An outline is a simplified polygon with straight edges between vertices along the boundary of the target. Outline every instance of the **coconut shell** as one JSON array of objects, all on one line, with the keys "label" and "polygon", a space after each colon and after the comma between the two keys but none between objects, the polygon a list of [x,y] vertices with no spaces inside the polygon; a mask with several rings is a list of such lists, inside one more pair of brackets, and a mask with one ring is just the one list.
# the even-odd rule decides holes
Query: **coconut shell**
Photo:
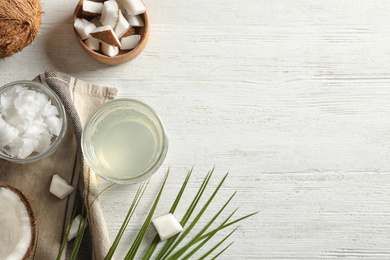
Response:
[{"label": "coconut shell", "polygon": [[3,187],[10,190],[16,194],[22,201],[25,206],[29,216],[31,229],[31,240],[28,248],[22,260],[27,260],[31,258],[31,257],[34,253],[35,246],[37,241],[37,236],[36,219],[32,209],[31,205],[28,200],[22,192],[16,188],[8,184],[1,182],[0,183],[0,187]]},{"label": "coconut shell", "polygon": [[40,0],[0,0],[0,59],[8,57],[20,51],[25,47],[31,44],[34,40],[38,33],[41,21],[42,11]]},{"label": "coconut shell", "polygon": [[129,29],[118,39],[122,40],[121,39],[132,35],[136,33],[136,32],[134,28],[135,27],[129,27]]},{"label": "coconut shell", "polygon": [[[112,29],[103,30],[97,31],[98,29],[106,27],[106,26],[101,26],[103,27],[99,27],[90,33],[91,36],[108,44],[119,48],[121,47],[119,40],[116,36]],[[107,26],[109,27],[111,28],[111,26]]]}]

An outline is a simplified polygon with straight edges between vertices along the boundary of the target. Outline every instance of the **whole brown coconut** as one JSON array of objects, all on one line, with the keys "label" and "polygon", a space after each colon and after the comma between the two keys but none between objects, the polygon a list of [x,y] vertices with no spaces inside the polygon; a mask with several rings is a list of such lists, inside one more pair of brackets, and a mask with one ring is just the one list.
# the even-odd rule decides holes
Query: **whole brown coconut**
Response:
[{"label": "whole brown coconut", "polygon": [[0,59],[8,57],[20,51],[25,47],[31,44],[34,40],[39,30],[42,12],[40,0],[0,0]]}]

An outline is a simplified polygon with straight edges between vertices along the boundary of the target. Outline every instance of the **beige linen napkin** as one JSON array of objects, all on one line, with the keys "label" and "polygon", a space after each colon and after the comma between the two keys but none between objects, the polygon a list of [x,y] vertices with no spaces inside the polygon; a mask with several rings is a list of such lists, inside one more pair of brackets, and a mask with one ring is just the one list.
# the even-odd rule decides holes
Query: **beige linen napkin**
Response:
[{"label": "beige linen napkin", "polygon": [[[68,224],[72,215],[72,211],[75,205],[81,205],[84,187],[87,199],[86,204],[88,208],[97,194],[97,184],[95,175],[84,161],[81,150],[80,143],[82,127],[92,111],[105,102],[116,97],[117,93],[117,88],[98,86],[82,81],[60,72],[54,71],[48,71],[34,79],[47,85],[56,92],[64,104],[68,118],[68,127],[66,135],[58,150],[49,157],[37,162],[23,165],[13,163],[0,159],[0,181],[10,184],[21,190],[30,200],[37,219],[39,228],[38,247],[36,259],[52,260],[56,258]],[[110,245],[105,222],[98,201],[95,201],[91,209],[89,221],[78,258],[84,260],[94,259],[99,260],[103,259],[109,249]],[[52,175],[57,173],[67,180],[71,185],[77,188],[76,192],[64,200],[60,200],[48,192]],[[62,259],[66,259],[70,254],[73,245],[72,240],[64,251]],[[75,204],[75,200],[81,202]]]}]

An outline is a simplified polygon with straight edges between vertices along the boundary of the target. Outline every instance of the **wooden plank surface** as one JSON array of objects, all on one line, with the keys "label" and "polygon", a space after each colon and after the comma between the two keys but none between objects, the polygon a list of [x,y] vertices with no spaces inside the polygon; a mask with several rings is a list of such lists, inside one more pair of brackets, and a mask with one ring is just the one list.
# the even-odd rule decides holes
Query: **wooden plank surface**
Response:
[{"label": "wooden plank surface", "polygon": [[[227,0],[169,1],[145,0],[151,24],[150,40],[144,52],[132,62],[118,66],[110,66],[98,63],[84,53],[74,37],[71,25],[71,16],[77,1],[54,1],[42,0],[44,12],[39,38],[32,45],[13,57],[0,62],[1,84],[20,79],[30,79],[48,69],[57,69],[87,81],[119,87],[121,97],[131,97],[146,102],[157,110],[166,125],[170,143],[167,159],[156,175],[139,210],[124,236],[125,241],[132,241],[167,169],[171,167],[172,174],[158,212],[166,212],[187,171],[194,165],[194,176],[188,194],[194,194],[203,176],[215,165],[216,171],[213,186],[229,170],[230,175],[226,185],[208,213],[209,218],[233,191],[239,191],[230,208],[240,207],[238,215],[260,210],[256,216],[242,223],[230,241],[236,241],[221,259],[390,259],[390,22],[390,2],[382,0],[328,1],[258,1],[254,0],[240,1]],[[101,201],[111,238],[114,238],[135,192],[136,186],[119,186],[103,194]],[[127,253],[128,246],[121,244],[116,259],[121,259]],[[153,230],[149,230],[147,240],[153,238]],[[186,196],[184,202],[188,204],[192,196]],[[178,209],[178,215],[183,214],[184,208]],[[101,189],[108,183],[101,181]]]}]

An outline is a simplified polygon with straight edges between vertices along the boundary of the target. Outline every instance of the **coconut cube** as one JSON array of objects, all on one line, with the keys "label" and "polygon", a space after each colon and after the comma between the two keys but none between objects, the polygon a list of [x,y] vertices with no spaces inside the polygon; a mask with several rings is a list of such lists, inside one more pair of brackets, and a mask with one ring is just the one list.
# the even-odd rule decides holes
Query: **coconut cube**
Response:
[{"label": "coconut cube", "polygon": [[68,240],[69,241],[73,239],[76,238],[79,228],[82,229],[85,224],[85,219],[80,216],[82,215],[77,215],[73,221],[72,220],[70,231],[69,229]]},{"label": "coconut cube", "polygon": [[181,225],[177,219],[172,215],[174,214],[168,213],[170,214],[163,215],[156,218],[152,220],[152,222],[158,233],[161,241],[164,241],[174,236],[182,231],[183,229]]},{"label": "coconut cube", "polygon": [[122,40],[122,38],[127,37],[131,35],[134,35],[136,32],[134,27],[129,27],[125,33],[121,35],[123,36],[120,37],[120,40]]},{"label": "coconut cube", "polygon": [[44,151],[48,149],[50,146],[52,136],[46,129],[46,131],[40,134],[38,138],[38,144],[35,148],[35,152],[36,151],[39,153]]},{"label": "coconut cube", "polygon": [[8,145],[16,139],[19,135],[19,130],[16,128],[10,125],[3,120],[0,113],[0,147],[4,147]]},{"label": "coconut cube", "polygon": [[56,106],[53,106],[51,103],[51,101],[47,101],[43,108],[42,113],[42,114],[44,117],[55,116],[59,115],[59,112]]},{"label": "coconut cube", "polygon": [[130,50],[135,48],[138,44],[141,38],[140,35],[130,35],[130,36],[122,38],[121,41],[121,50]]},{"label": "coconut cube", "polygon": [[123,15],[121,11],[119,11],[119,17],[118,22],[115,27],[114,31],[117,36],[117,37],[121,37],[128,29],[130,26],[128,22],[124,16]]},{"label": "coconut cube", "polygon": [[87,0],[84,0],[82,8],[83,14],[93,16],[95,16],[102,13],[103,7],[103,3],[96,2]]},{"label": "coconut cube", "polygon": [[130,26],[135,27],[142,27],[144,26],[144,22],[140,15],[133,15],[129,14],[126,12],[124,12],[124,15],[127,21],[129,22]]},{"label": "coconut cube", "polygon": [[104,4],[101,16],[100,21],[103,25],[109,25],[113,28],[115,28],[119,18],[119,14],[120,10],[118,5],[116,1],[105,1]]},{"label": "coconut cube", "polygon": [[95,38],[103,42],[116,47],[120,48],[121,46],[120,42],[118,38],[110,25],[103,25],[105,26],[98,27],[91,32],[90,35]]},{"label": "coconut cube", "polygon": [[74,187],[68,184],[66,180],[61,177],[60,175],[56,174],[54,174],[52,178],[52,179],[49,191],[54,195],[60,199],[63,199],[70,195],[75,189]]},{"label": "coconut cube", "polygon": [[145,6],[141,0],[118,0],[123,7],[129,14],[134,15],[138,15],[143,13],[146,11],[146,7]]},{"label": "coconut cube", "polygon": [[98,27],[102,26],[101,22],[99,21],[100,17],[96,16],[94,18],[90,20],[90,22],[95,24],[96,27]]},{"label": "coconut cube", "polygon": [[119,54],[119,48],[115,46],[110,45],[104,42],[102,42],[101,49],[102,53],[110,57],[117,56],[115,55]]},{"label": "coconut cube", "polygon": [[31,138],[27,137],[22,139],[22,144],[18,152],[18,153],[17,157],[23,159],[27,157],[31,154],[33,153],[34,149],[38,144],[38,140],[34,139],[36,138]]},{"label": "coconut cube", "polygon": [[87,47],[93,50],[98,51],[100,48],[100,43],[98,39],[91,37],[84,41],[84,42]]},{"label": "coconut cube", "polygon": [[54,116],[49,116],[44,119],[44,122],[48,129],[50,133],[51,133],[56,136],[60,136],[59,135],[61,131],[62,126],[61,121],[61,119],[56,116],[52,115]]},{"label": "coconut cube", "polygon": [[85,40],[90,37],[90,32],[91,32],[96,28],[95,24],[94,24],[83,18],[76,18],[74,24],[74,26],[79,35],[82,40]]}]

